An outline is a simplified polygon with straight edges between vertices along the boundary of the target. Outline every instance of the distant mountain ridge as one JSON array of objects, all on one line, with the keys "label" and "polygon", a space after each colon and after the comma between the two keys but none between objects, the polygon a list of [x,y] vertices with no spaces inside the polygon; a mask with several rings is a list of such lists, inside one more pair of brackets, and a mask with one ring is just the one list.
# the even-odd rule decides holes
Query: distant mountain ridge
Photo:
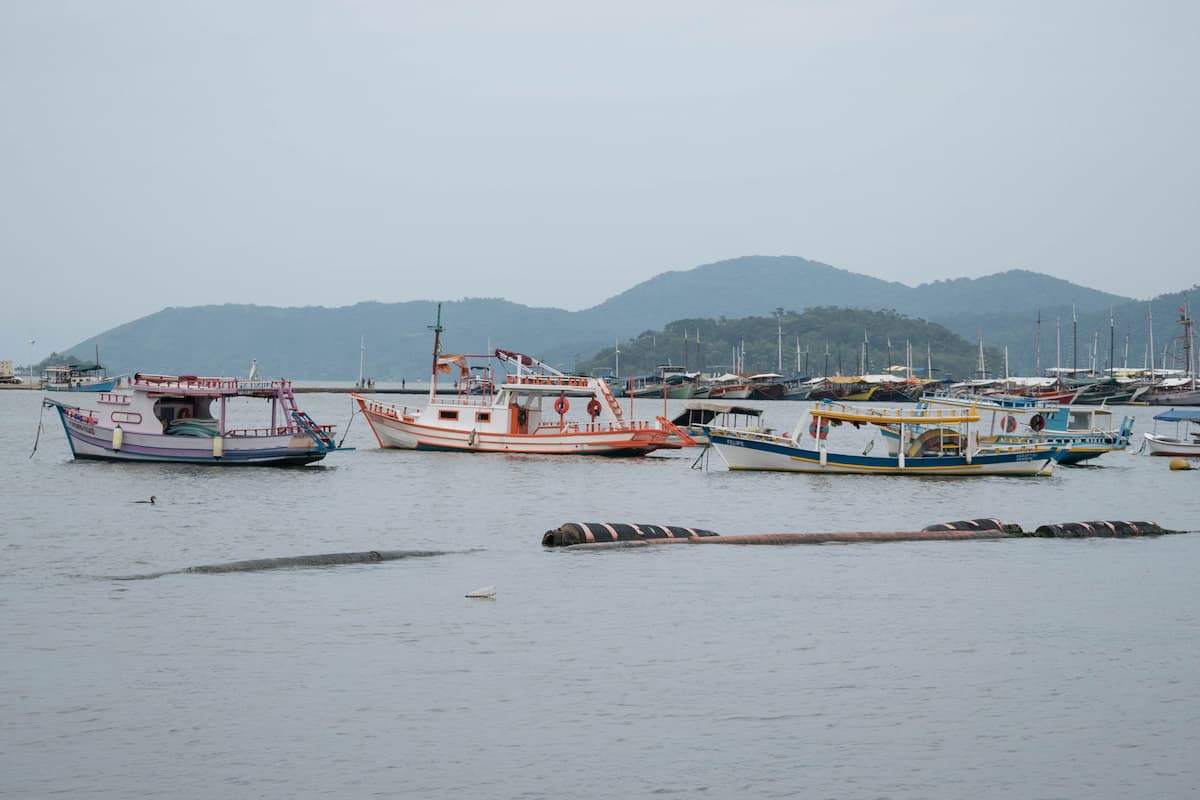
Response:
[{"label": "distant mountain ridge", "polygon": [[[1107,333],[1110,307],[1137,343],[1145,339],[1147,303],[1087,288],[1046,275],[1022,270],[908,286],[858,274],[794,256],[748,256],[660,274],[584,311],[529,307],[503,298],[477,298],[443,302],[444,351],[481,353],[499,347],[528,352],[567,369],[601,349],[679,319],[763,316],[780,307],[794,311],[831,306],[894,311],[905,316],[939,322],[972,342],[982,333],[988,348],[1010,347],[1010,364],[1026,361],[1032,370],[1037,308],[1042,310],[1043,324],[1075,313],[1090,345],[1101,320]],[[313,380],[350,380],[357,379],[361,339],[365,339],[364,375],[382,380],[425,379],[429,374],[436,301],[366,302],[339,308],[312,307],[290,308],[232,305],[169,308],[99,334],[69,350],[88,358],[97,346],[110,372],[147,371],[194,374],[244,374],[254,358],[266,374]],[[1190,302],[1193,289],[1155,300],[1156,349],[1173,328],[1172,306]],[[1053,366],[1044,358],[1047,332],[1043,326],[1043,366]]]}]

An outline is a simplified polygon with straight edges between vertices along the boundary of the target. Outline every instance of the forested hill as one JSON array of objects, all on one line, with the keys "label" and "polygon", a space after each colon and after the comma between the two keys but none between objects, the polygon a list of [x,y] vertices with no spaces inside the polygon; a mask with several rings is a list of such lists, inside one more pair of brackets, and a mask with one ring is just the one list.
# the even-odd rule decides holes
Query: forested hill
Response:
[{"label": "forested hill", "polygon": [[[1010,348],[1010,363],[1033,365],[1036,311],[1042,310],[1043,364],[1049,366],[1054,320],[1069,326],[1074,305],[1080,350],[1090,347],[1098,330],[1107,338],[1110,308],[1114,309],[1119,337],[1130,332],[1133,353],[1143,354],[1148,305],[1036,273],[1016,270],[980,278],[942,281],[909,287],[795,257],[752,256],[661,274],[582,312],[530,307],[503,298],[465,299],[443,303],[444,349],[448,352],[483,352],[496,347],[525,351],[568,369],[604,349],[680,320],[770,316],[778,308],[798,313],[810,308],[838,307],[893,311],[898,316],[939,322],[972,344],[981,336],[989,349]],[[361,338],[366,340],[364,373],[380,380],[427,377],[436,305],[432,300],[387,304],[367,302],[341,308],[284,308],[238,305],[169,308],[102,333],[70,349],[89,360],[97,347],[110,371],[155,371],[193,374],[243,374],[255,358],[265,374],[303,379],[353,380],[358,374]],[[1190,302],[1194,289],[1154,301],[1156,344],[1177,334],[1175,307]],[[873,339],[898,338],[890,330],[867,331]],[[837,344],[847,352],[857,348],[863,336]]]}]

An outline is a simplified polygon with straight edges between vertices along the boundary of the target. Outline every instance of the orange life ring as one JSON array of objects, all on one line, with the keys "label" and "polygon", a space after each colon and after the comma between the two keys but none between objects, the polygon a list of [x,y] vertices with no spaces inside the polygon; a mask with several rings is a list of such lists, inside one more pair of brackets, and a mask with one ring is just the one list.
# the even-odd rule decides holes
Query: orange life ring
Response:
[{"label": "orange life ring", "polygon": [[1030,420],[1029,424],[1031,429],[1036,432],[1039,432],[1045,428],[1045,418],[1040,414],[1035,414]]},{"label": "orange life ring", "polygon": [[587,407],[587,412],[593,420],[600,415],[602,408],[600,402],[594,397],[589,400]]},{"label": "orange life ring", "polygon": [[560,394],[554,401],[554,411],[560,415],[564,415],[570,408],[570,403],[564,394]]},{"label": "orange life ring", "polygon": [[1001,420],[1001,426],[1004,431],[1010,433],[1016,429],[1017,425],[1016,419],[1011,415],[1005,415]]},{"label": "orange life ring", "polygon": [[829,424],[827,419],[823,418],[814,417],[809,427],[809,433],[815,439],[819,439],[823,440],[827,438],[829,431]]}]

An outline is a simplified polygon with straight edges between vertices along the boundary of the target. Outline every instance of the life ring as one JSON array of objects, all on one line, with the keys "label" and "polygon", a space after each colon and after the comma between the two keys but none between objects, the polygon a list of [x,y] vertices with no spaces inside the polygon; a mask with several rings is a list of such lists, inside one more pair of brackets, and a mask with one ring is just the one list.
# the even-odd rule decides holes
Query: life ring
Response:
[{"label": "life ring", "polygon": [[814,417],[809,427],[809,433],[815,439],[823,440],[827,438],[829,431],[829,423],[827,419],[823,418]]},{"label": "life ring", "polygon": [[526,425],[528,419],[528,415],[526,410],[522,408],[518,411],[517,415],[517,419],[518,425],[522,426]]},{"label": "life ring", "polygon": [[1013,415],[1005,415],[1001,420],[1001,426],[1004,431],[1010,433],[1016,430],[1017,422]]},{"label": "life ring", "polygon": [[1036,432],[1039,432],[1044,429],[1046,423],[1044,417],[1040,414],[1035,414],[1030,420],[1029,425],[1032,430]]},{"label": "life ring", "polygon": [[594,420],[599,416],[602,410],[600,402],[594,397],[589,400],[587,407],[587,411],[590,417]]},{"label": "life ring", "polygon": [[564,394],[560,394],[554,401],[554,409],[560,416],[565,414],[570,409],[570,403]]}]

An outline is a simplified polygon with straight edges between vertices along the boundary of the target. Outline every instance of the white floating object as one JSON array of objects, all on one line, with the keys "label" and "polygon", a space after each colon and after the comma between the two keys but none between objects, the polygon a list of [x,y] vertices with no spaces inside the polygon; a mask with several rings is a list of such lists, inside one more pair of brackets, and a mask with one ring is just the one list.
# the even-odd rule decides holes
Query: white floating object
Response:
[{"label": "white floating object", "polygon": [[493,584],[489,586],[481,587],[465,595],[468,598],[494,598],[496,594],[496,588]]}]

